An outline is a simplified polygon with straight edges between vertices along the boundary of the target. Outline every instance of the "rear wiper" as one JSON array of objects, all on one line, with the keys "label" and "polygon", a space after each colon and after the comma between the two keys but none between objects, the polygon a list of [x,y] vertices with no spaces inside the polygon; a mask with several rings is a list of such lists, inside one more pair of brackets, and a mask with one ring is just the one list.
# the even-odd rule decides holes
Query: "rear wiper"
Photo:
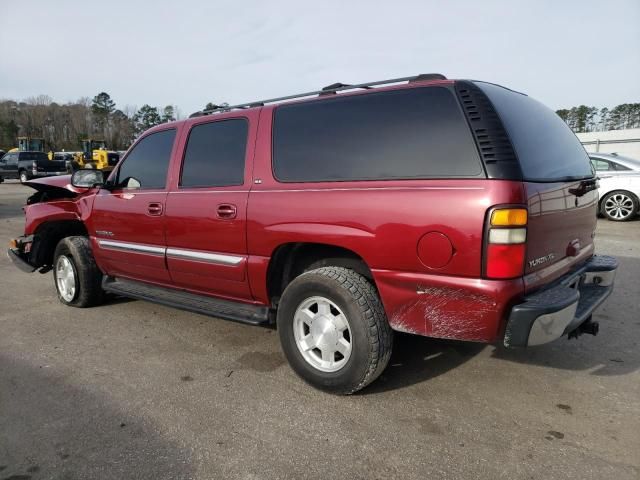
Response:
[{"label": "rear wiper", "polygon": [[567,191],[577,197],[580,197],[591,191],[595,190],[599,188],[598,177],[590,179],[581,181],[577,188],[571,188]]}]

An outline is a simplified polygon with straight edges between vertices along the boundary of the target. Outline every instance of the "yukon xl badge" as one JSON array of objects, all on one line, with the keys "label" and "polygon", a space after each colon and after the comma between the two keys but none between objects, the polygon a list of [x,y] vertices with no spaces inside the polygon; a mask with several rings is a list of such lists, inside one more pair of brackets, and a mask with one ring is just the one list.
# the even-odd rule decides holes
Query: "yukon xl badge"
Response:
[{"label": "yukon xl badge", "polygon": [[553,260],[555,258],[555,254],[554,253],[550,253],[546,255],[529,261],[529,267],[532,268],[540,265]]}]

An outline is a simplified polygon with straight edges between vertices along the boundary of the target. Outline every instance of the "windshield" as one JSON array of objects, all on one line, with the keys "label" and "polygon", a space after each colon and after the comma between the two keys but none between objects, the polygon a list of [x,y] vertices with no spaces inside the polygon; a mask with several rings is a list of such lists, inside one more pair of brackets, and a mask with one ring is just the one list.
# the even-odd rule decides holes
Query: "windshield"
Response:
[{"label": "windshield", "polygon": [[535,182],[566,181],[578,179],[591,178],[593,174],[590,162],[586,152],[574,133],[556,113],[539,102],[527,96],[496,85],[482,82],[476,82],[492,102],[508,134],[519,161],[524,180]]}]

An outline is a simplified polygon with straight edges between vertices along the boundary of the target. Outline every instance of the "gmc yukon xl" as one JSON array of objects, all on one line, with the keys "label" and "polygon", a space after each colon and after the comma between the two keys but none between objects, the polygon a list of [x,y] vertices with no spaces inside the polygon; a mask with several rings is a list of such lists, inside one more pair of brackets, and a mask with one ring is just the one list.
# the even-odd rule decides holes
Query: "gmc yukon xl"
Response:
[{"label": "gmc yukon xl", "polygon": [[25,235],[12,241],[8,253],[16,265],[27,272],[52,270],[59,301],[74,308],[99,305],[107,292],[156,302],[226,319],[257,324],[276,324],[284,353],[294,371],[313,386],[336,393],[351,394],[378,378],[390,359],[394,330],[425,336],[526,347],[599,330],[591,315],[612,291],[617,265],[615,258],[593,255],[599,187],[584,149],[568,127],[554,112],[524,94],[486,82],[448,79],[436,73],[358,85],[335,84],[315,92],[198,112],[186,120],[159,125],[142,134],[106,179],[99,170],[79,170],[72,176],[26,182],[37,191],[27,200]]}]

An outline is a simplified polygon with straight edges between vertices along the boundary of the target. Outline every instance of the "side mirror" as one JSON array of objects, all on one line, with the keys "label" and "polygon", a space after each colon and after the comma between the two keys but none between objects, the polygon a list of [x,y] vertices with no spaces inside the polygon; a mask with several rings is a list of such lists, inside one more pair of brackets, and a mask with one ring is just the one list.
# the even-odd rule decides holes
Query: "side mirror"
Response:
[{"label": "side mirror", "polygon": [[81,169],[74,172],[71,177],[71,185],[75,187],[82,188],[91,188],[103,185],[105,181],[104,177],[104,173],[100,170],[92,169]]}]

